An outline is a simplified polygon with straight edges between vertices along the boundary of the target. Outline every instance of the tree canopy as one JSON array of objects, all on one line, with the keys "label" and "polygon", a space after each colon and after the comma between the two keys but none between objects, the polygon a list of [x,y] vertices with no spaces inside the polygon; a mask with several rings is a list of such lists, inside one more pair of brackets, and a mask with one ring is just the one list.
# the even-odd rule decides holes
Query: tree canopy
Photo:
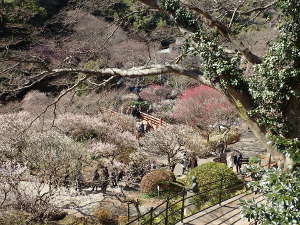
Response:
[{"label": "tree canopy", "polygon": [[[44,65],[44,61],[35,59],[36,62],[43,66],[36,74],[28,76],[25,82],[10,87],[6,90],[1,90],[1,98],[29,90],[39,84],[53,79],[72,74],[81,74],[75,83],[59,96],[51,105],[55,105],[66,93],[74,90],[82,84],[90,85],[103,86],[117,77],[135,77],[159,75],[163,74],[188,76],[223,93],[237,109],[250,128],[276,161],[279,167],[291,167],[296,175],[291,178],[295,183],[299,182],[298,169],[300,162],[300,114],[300,85],[300,0],[290,0],[260,1],[260,5],[249,9],[250,2],[243,1],[232,5],[236,8],[223,16],[219,17],[228,6],[221,10],[214,6],[212,11],[206,9],[203,5],[179,0],[139,0],[150,7],[171,17],[176,24],[181,28],[186,43],[182,46],[182,58],[189,55],[197,56],[201,65],[199,68],[187,68],[180,64],[180,57],[177,64],[163,65],[149,65],[129,69],[111,68],[92,70],[77,68],[69,68],[51,69]],[[256,55],[248,49],[238,36],[241,26],[248,26],[256,16],[268,9],[274,10],[279,14],[278,37],[269,43],[267,54],[262,57]],[[267,177],[279,176],[272,181],[276,183],[283,179],[285,183],[289,182],[285,172],[275,173],[271,171]],[[296,215],[292,212],[287,220],[277,220],[276,224],[297,224]],[[282,194],[267,199],[280,208],[279,199]],[[90,81],[92,77],[103,77],[102,83],[96,84]],[[299,209],[299,191],[296,190],[295,207]],[[265,215],[278,215],[278,211],[264,210]],[[263,213],[251,214],[251,217],[262,221],[260,217]],[[269,188],[268,192],[274,192],[278,190]],[[14,57],[3,59],[14,61]],[[244,4],[248,5],[247,9],[243,10]]]}]

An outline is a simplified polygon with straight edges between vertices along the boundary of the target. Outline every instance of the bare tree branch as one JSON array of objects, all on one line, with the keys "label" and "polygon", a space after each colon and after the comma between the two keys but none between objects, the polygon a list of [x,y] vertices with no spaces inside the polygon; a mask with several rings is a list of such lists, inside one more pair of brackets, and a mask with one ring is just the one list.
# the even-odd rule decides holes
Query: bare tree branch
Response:
[{"label": "bare tree branch", "polygon": [[[6,90],[2,91],[2,94],[7,93],[12,93],[29,89],[47,79],[51,78],[56,77],[70,73],[81,73],[86,74],[88,78],[92,76],[98,76],[105,77],[109,76],[118,77],[130,77],[134,78],[137,77],[158,75],[165,74],[171,74],[184,75],[198,80],[204,84],[210,85],[210,82],[202,76],[202,73],[199,68],[195,68],[191,69],[187,68],[177,65],[164,65],[159,64],[155,65],[137,67],[134,67],[130,69],[108,68],[101,69],[97,70],[90,70],[71,68],[55,69],[51,71],[45,71],[35,76],[40,78],[34,81],[29,84],[16,89],[10,90]],[[114,78],[110,78],[107,82],[111,80]]]},{"label": "bare tree branch", "polygon": [[258,7],[247,11],[245,12],[239,12],[243,15],[249,15],[254,12],[258,11],[262,11],[267,9],[275,5],[276,1],[273,2],[267,5],[262,7]]},{"label": "bare tree branch", "polygon": [[[207,12],[197,7],[191,5],[185,4],[182,3],[181,6],[186,8],[191,11],[192,11],[197,14],[204,18],[204,20],[210,28],[216,28],[219,34],[223,37],[229,42],[231,42],[235,47],[236,45],[235,49],[243,54],[248,61],[252,64],[256,64],[261,63],[261,61],[259,57],[254,54],[248,49],[246,49],[242,46],[234,42],[232,38],[230,36],[230,30],[226,25],[214,18]],[[160,1],[154,0],[138,0],[151,7],[159,10],[165,12],[163,13],[171,14],[173,13],[167,12],[160,7],[159,2]],[[249,57],[249,55],[254,56],[256,57],[250,57]],[[181,27],[185,29],[187,28],[185,27]],[[253,58],[257,59],[253,61]]]},{"label": "bare tree branch", "polygon": [[208,23],[208,26],[211,27],[216,28],[219,33],[227,40],[230,41],[230,37],[229,32],[230,34],[229,30],[226,25],[215,19],[208,13],[205,11],[197,7],[195,7],[188,5],[183,5],[186,7],[192,11],[193,11],[200,15],[206,19]]},{"label": "bare tree branch", "polygon": [[6,70],[0,71],[0,74],[2,74],[17,67],[19,64],[20,66],[20,63],[16,63],[16,64],[10,67],[5,69]]},{"label": "bare tree branch", "polygon": [[234,20],[235,16],[237,12],[240,8],[246,1],[247,0],[244,0],[241,2],[240,3],[235,9],[233,13],[228,27],[230,28]]},{"label": "bare tree branch", "polygon": [[116,77],[112,76],[106,80],[103,81],[105,82],[103,82],[99,84],[98,84],[94,82],[89,79],[86,79],[88,80],[86,81],[92,85],[96,86],[97,87],[103,87],[104,86],[109,82],[115,78]]},{"label": "bare tree branch", "polygon": [[50,104],[45,107],[45,109],[32,120],[26,129],[21,132],[24,132],[31,127],[33,123],[37,120],[44,114],[48,111],[50,107],[54,106],[53,113],[54,117],[52,121],[52,126],[54,126],[54,124],[56,117],[56,105],[61,99],[64,96],[68,93],[75,89],[77,87],[84,81],[89,77],[87,76],[85,76],[79,80],[71,87],[66,90],[57,97],[55,101],[54,101]]}]

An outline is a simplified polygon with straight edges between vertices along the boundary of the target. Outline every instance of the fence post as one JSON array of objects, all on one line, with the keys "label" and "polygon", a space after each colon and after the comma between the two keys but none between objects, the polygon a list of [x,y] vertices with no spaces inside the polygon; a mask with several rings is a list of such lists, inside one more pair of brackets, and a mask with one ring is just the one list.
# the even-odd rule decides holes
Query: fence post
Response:
[{"label": "fence post", "polygon": [[130,220],[130,203],[127,203],[127,217],[129,223]]},{"label": "fence post", "polygon": [[150,212],[150,225],[153,225],[153,207],[151,207]]},{"label": "fence post", "polygon": [[182,200],[181,215],[181,223],[183,224],[184,215],[185,201],[185,191],[183,191]]},{"label": "fence post", "polygon": [[169,196],[167,197],[166,206],[166,212],[165,221],[165,225],[168,225],[168,218],[169,214],[168,216],[169,204]]},{"label": "fence post", "polygon": [[220,186],[219,199],[219,205],[221,205],[222,199],[223,184],[223,178],[224,180],[223,176],[220,181]]}]

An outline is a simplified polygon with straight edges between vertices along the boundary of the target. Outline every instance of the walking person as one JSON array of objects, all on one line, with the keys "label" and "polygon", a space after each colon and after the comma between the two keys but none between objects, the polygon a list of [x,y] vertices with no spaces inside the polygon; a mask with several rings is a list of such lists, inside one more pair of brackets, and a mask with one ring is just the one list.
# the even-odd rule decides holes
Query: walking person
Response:
[{"label": "walking person", "polygon": [[235,154],[233,158],[234,159],[234,163],[236,167],[236,170],[237,174],[240,173],[241,168],[242,164],[242,154],[240,153],[236,154]]},{"label": "walking person", "polygon": [[189,161],[186,151],[183,155],[182,162],[183,170],[182,174],[185,174],[187,172],[189,163]]},{"label": "walking person", "polygon": [[113,168],[112,172],[111,173],[111,178],[112,186],[113,188],[118,186],[118,180],[117,175],[118,177],[118,172],[116,168]]},{"label": "walking person", "polygon": [[81,194],[82,190],[82,189],[84,185],[84,180],[82,172],[81,173],[82,167],[82,156],[79,156],[76,163],[75,172],[75,190],[80,192]]},{"label": "walking person", "polygon": [[132,116],[136,119],[140,119],[140,112],[137,106],[135,104],[132,108]]},{"label": "walking person", "polygon": [[97,193],[97,189],[100,184],[100,175],[98,171],[98,167],[94,172],[92,182],[92,192],[95,190]]},{"label": "walking person", "polygon": [[197,157],[194,152],[193,154],[192,152],[192,154],[189,159],[189,166],[187,166],[191,169],[192,169],[198,166]]},{"label": "walking person", "polygon": [[75,178],[75,191],[79,191],[81,194],[84,184],[84,179],[81,171],[77,171]]},{"label": "walking person", "polygon": [[106,193],[107,187],[109,184],[109,175],[108,168],[105,166],[103,166],[102,169],[102,175],[101,186],[101,190],[105,195]]},{"label": "walking person", "polygon": [[240,153],[237,158],[237,167],[238,173],[241,173],[242,161],[243,157],[241,153]]},{"label": "walking person", "polygon": [[136,124],[137,130],[137,138],[139,141],[139,138],[143,136],[145,131],[145,126],[143,122],[138,121]]},{"label": "walking person", "polygon": [[228,154],[227,152],[226,159],[227,165],[229,168],[233,168],[234,166],[234,157],[232,153],[233,152],[229,152]]},{"label": "walking person", "polygon": [[117,176],[117,180],[118,182],[122,181],[125,175],[125,173],[123,169],[121,169],[118,174]]}]

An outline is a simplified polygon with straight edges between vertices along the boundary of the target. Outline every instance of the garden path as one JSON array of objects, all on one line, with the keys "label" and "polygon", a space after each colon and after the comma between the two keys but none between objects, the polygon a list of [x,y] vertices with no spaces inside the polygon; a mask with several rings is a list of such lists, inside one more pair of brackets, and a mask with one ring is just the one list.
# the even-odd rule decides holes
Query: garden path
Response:
[{"label": "garden path", "polygon": [[[216,205],[212,207],[202,211],[192,216],[188,217],[184,219],[183,224],[188,225],[249,225],[250,223],[245,218],[241,218],[240,209],[240,200],[244,200],[255,199],[257,203],[264,201],[263,196],[258,196],[253,194],[248,194],[244,193],[223,202],[219,205]],[[175,225],[179,225],[183,223],[178,223]]]}]

